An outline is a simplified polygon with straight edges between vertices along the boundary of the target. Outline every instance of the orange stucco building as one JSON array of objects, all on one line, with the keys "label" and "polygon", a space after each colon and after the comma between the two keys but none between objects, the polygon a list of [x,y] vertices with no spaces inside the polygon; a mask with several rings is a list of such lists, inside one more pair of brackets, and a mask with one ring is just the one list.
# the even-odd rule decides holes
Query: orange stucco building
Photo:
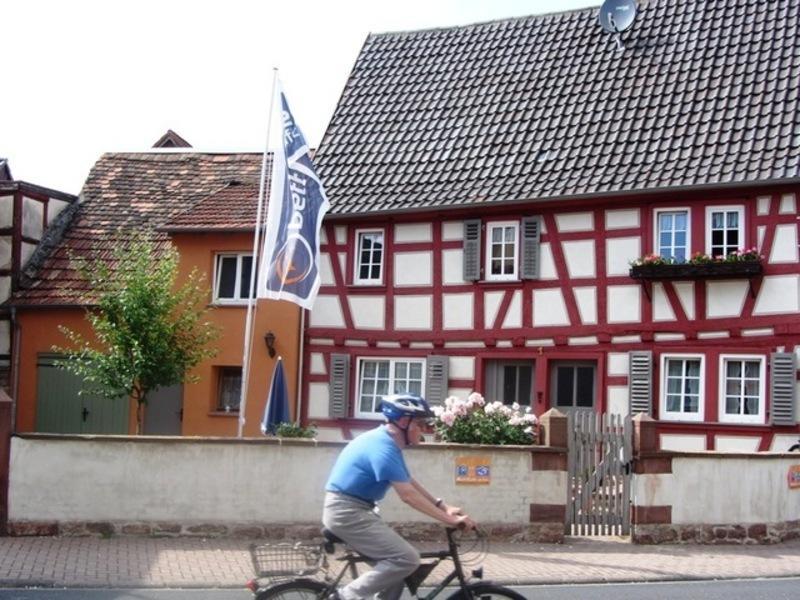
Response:
[{"label": "orange stucco building", "polygon": [[[237,436],[249,274],[258,191],[262,154],[215,154],[159,151],[143,153],[112,153],[103,155],[94,166],[82,190],[80,204],[72,217],[50,233],[50,242],[29,266],[30,278],[12,297],[13,323],[17,336],[12,358],[12,393],[16,432],[46,431],[68,433],[134,433],[136,429],[136,406],[129,399],[110,400],[79,393],[82,383],[54,365],[58,347],[68,343],[59,327],[67,327],[86,335],[91,333],[85,316],[92,303],[90,291],[71,265],[69,256],[108,256],[119,232],[150,230],[158,248],[172,243],[180,255],[179,278],[184,279],[194,268],[203,276],[208,289],[209,320],[219,329],[215,356],[201,363],[190,373],[192,382],[156,391],[146,408],[144,434]],[[254,310],[251,361],[247,390],[245,437],[260,435],[260,424],[274,367],[280,355],[284,363],[293,419],[297,414],[297,380],[299,363],[300,311],[295,304],[259,299]],[[271,331],[275,356],[271,357],[264,338]]]}]

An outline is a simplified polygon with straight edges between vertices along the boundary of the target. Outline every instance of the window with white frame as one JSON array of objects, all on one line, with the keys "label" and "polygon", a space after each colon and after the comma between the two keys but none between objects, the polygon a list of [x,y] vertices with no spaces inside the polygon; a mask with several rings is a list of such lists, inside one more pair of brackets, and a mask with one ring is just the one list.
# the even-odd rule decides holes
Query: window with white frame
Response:
[{"label": "window with white frame", "polygon": [[380,403],[383,395],[401,393],[408,393],[423,396],[425,365],[425,359],[366,358],[362,358],[358,360],[359,378],[358,399],[356,416],[371,418],[380,416]]},{"label": "window with white frame", "polygon": [[354,275],[354,281],[358,284],[382,284],[383,276],[382,270],[384,254],[384,230],[359,230],[356,235],[356,255]]},{"label": "window with white frame", "polygon": [[720,256],[724,257],[744,247],[744,209],[740,206],[732,207],[708,207],[706,213],[706,252],[713,257]]},{"label": "window with white frame", "polygon": [[702,421],[704,417],[704,366],[705,360],[703,355],[661,355],[661,401],[660,405],[661,419],[666,420],[693,421]]},{"label": "window with white frame", "polygon": [[720,421],[738,423],[765,423],[765,378],[766,362],[764,356],[722,355],[720,359],[720,398],[719,407]]},{"label": "window with white frame", "polygon": [[668,210],[657,211],[655,215],[655,229],[656,235],[655,254],[667,258],[671,258],[678,262],[685,262],[689,256],[689,209],[672,209]]},{"label": "window with white frame", "polygon": [[519,278],[517,269],[519,246],[518,242],[519,232],[519,222],[501,222],[487,223],[487,246],[485,272],[486,280],[491,281],[514,280]]},{"label": "window with white frame", "polygon": [[214,301],[221,303],[232,303],[245,302],[248,297],[251,278],[252,260],[252,254],[233,253],[229,254],[220,254],[216,255],[214,286]]}]

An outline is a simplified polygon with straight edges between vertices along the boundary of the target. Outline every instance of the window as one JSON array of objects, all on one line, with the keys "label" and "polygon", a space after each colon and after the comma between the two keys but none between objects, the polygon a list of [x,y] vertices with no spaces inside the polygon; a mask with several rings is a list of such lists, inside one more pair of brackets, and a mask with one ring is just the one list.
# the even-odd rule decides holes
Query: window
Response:
[{"label": "window", "polygon": [[666,258],[672,258],[677,262],[683,262],[687,260],[689,253],[689,214],[687,209],[678,209],[674,210],[656,212],[656,244],[655,253]]},{"label": "window", "polygon": [[487,248],[485,274],[488,281],[514,280],[518,278],[517,270],[518,256],[518,236],[519,224],[515,222],[496,222],[487,224]]},{"label": "window", "polygon": [[663,355],[661,363],[662,382],[661,389],[661,418],[666,420],[703,421],[704,405],[704,357],[693,355]]},{"label": "window", "polygon": [[569,362],[555,361],[551,369],[552,395],[555,402],[555,406],[562,410],[591,409],[595,406],[595,379],[596,365],[592,362]]},{"label": "window", "polygon": [[237,303],[246,301],[249,293],[252,265],[252,254],[218,254],[216,258],[214,288],[214,301],[222,303]]},{"label": "window", "polygon": [[707,253],[711,256],[726,256],[744,247],[743,233],[744,229],[743,207],[708,207],[706,215],[706,243]]},{"label": "window", "polygon": [[530,361],[493,360],[487,361],[486,370],[486,396],[491,402],[496,400],[508,405],[515,403],[522,405],[531,405],[534,369],[534,363]]},{"label": "window", "polygon": [[722,355],[720,359],[720,407],[719,411],[720,421],[740,423],[765,423],[765,356]]},{"label": "window", "polygon": [[241,395],[242,385],[242,371],[241,367],[218,367],[218,385],[216,410],[224,412],[238,412]]},{"label": "window", "polygon": [[378,284],[382,283],[382,268],[384,249],[384,235],[382,230],[363,230],[357,232],[357,250],[354,279],[356,284]]},{"label": "window", "polygon": [[408,393],[423,396],[423,379],[425,371],[425,359],[359,359],[359,381],[358,402],[356,416],[373,418],[380,415],[380,403],[383,395],[396,393]]}]

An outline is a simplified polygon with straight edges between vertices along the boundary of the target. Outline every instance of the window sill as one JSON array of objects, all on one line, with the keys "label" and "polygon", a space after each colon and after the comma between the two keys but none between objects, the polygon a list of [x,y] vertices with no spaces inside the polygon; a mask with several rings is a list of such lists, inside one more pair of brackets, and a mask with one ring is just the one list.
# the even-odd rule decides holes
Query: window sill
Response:
[{"label": "window sill", "polygon": [[760,416],[758,420],[740,420],[723,417],[720,417],[719,424],[737,426],[754,427],[762,427],[768,425],[764,417]]},{"label": "window sill", "polygon": [[226,411],[213,410],[208,413],[208,417],[234,417],[239,418],[239,411],[230,411],[226,412]]},{"label": "window sill", "polygon": [[248,300],[228,301],[221,301],[217,300],[212,302],[210,306],[218,308],[232,307],[236,308],[240,308],[247,307],[248,303]]},{"label": "window sill", "polygon": [[385,292],[387,290],[387,286],[382,283],[352,283],[347,285],[347,290],[360,290],[381,291]]},{"label": "window sill", "polygon": [[703,415],[697,415],[687,416],[661,413],[659,416],[659,421],[665,422],[676,423],[699,423],[697,424],[705,423]]}]

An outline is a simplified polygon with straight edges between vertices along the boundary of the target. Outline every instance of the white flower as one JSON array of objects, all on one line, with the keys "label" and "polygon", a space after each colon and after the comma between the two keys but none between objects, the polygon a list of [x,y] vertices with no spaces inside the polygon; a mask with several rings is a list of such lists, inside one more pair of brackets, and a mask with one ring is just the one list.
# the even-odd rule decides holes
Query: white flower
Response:
[{"label": "white flower", "polygon": [[484,406],[484,410],[485,414],[490,415],[496,412],[497,408],[494,403],[490,403]]},{"label": "white flower", "polygon": [[519,411],[520,407],[520,405],[516,402],[514,402],[511,406],[511,408],[515,411]]},{"label": "white flower", "polygon": [[522,417],[522,418],[525,422],[530,423],[536,423],[537,419],[535,415],[531,414],[527,414]]},{"label": "white flower", "polygon": [[529,434],[529,435],[533,433],[533,431],[532,427],[526,427],[523,431],[525,432],[523,433]]},{"label": "white flower", "polygon": [[453,413],[445,411],[441,417],[442,422],[448,427],[451,427],[455,421],[456,415]]},{"label": "white flower", "polygon": [[486,404],[483,396],[476,392],[472,392],[468,397],[467,401],[472,403],[473,405],[482,406]]}]

